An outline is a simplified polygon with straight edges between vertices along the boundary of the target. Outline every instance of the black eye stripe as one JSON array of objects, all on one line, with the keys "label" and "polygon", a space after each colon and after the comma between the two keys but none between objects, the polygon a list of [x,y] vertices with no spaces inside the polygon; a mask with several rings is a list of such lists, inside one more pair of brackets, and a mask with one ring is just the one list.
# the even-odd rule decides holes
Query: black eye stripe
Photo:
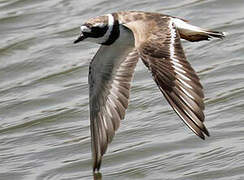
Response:
[{"label": "black eye stripe", "polygon": [[91,30],[93,33],[102,34],[104,35],[108,29],[108,26],[103,27],[102,28],[100,27],[92,27]]},{"label": "black eye stripe", "polygon": [[96,38],[103,37],[106,32],[107,32],[108,28],[108,26],[103,26],[105,27],[91,27],[91,32],[83,32],[84,35],[88,37]]}]

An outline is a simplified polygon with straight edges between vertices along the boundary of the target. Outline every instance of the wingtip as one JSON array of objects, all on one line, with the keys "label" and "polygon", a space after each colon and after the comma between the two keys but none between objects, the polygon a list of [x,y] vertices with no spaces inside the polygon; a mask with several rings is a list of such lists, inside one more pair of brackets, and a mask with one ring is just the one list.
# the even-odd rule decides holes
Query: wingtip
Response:
[{"label": "wingtip", "polygon": [[99,173],[100,167],[99,168],[95,167],[93,167],[93,173],[96,174],[94,173]]},{"label": "wingtip", "polygon": [[210,134],[206,127],[205,126],[203,130],[202,128],[202,132],[197,134],[202,140],[205,140],[205,135],[209,137],[210,137]]},{"label": "wingtip", "polygon": [[206,127],[205,127],[203,132],[204,132],[205,135],[209,137],[210,137],[210,134]]},{"label": "wingtip", "polygon": [[93,167],[93,173],[98,173],[100,169],[100,167]]},{"label": "wingtip", "polygon": [[101,164],[101,161],[97,161],[99,162],[95,162],[93,166],[93,173],[99,173],[100,168]]},{"label": "wingtip", "polygon": [[205,135],[209,137],[210,135],[209,131],[208,130],[204,124],[203,125],[201,128],[201,131],[203,135]]},{"label": "wingtip", "polygon": [[198,135],[197,133],[198,137],[199,137],[203,140],[205,140],[205,137],[203,133],[199,133]]}]

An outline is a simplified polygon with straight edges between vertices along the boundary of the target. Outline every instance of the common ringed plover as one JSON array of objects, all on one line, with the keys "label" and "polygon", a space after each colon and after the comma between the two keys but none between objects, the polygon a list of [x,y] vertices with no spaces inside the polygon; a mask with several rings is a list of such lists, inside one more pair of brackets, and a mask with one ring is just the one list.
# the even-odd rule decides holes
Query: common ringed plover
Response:
[{"label": "common ringed plover", "polygon": [[197,135],[203,139],[210,134],[204,124],[204,104],[203,99],[204,97],[203,88],[196,73],[187,60],[181,44],[181,38],[192,42],[224,37],[224,33],[200,28],[189,24],[186,20],[164,14],[136,11],[113,13],[90,19],[80,26],[81,33],[74,43],[82,41],[88,41],[102,44],[90,64],[89,71],[89,91],[90,115],[91,145],[93,160],[93,171],[99,171],[101,165],[102,157],[105,153],[108,145],[112,140],[115,134],[115,131],[119,128],[120,122],[124,117],[128,104],[130,92],[131,82],[136,64],[140,58],[151,72],[152,76],[158,87],[170,105],[187,126]]}]

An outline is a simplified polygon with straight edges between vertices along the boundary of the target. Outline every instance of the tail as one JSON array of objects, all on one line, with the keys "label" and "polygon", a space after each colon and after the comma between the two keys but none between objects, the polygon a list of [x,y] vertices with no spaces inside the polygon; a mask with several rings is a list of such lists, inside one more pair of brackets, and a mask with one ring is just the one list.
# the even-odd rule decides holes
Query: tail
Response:
[{"label": "tail", "polygon": [[205,40],[208,40],[212,38],[218,38],[222,39],[225,37],[226,33],[222,32],[215,31],[203,29],[199,27],[195,26],[192,25],[181,19],[175,18],[173,18],[173,21],[180,35],[180,37],[186,40],[193,42]]}]

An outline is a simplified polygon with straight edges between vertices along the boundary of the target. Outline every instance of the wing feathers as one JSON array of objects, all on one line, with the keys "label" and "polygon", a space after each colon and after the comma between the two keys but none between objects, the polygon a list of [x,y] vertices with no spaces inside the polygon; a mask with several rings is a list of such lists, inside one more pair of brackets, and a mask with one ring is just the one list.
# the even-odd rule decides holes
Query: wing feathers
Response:
[{"label": "wing feathers", "polygon": [[193,100],[190,98],[183,92],[178,88],[180,87],[175,86],[173,89],[174,93],[177,94],[186,105],[191,108],[191,109],[201,120],[202,122],[204,119],[204,115],[202,110],[198,104]]},{"label": "wing feathers", "polygon": [[[203,93],[202,86],[196,73],[186,59],[183,49],[181,45],[179,34],[175,27],[173,22],[169,16],[167,26],[162,29],[158,26],[154,29],[149,29],[153,35],[145,42],[139,47],[139,54],[144,63],[150,70],[156,83],[163,94],[169,103],[175,111],[191,130],[201,138],[204,139],[204,134],[208,136],[210,135],[203,123],[205,117],[203,112],[204,108],[204,104],[203,99],[204,95]],[[160,24],[160,20],[158,23]],[[158,41],[162,41],[159,43]]]},{"label": "wing feathers", "polygon": [[[101,53],[112,53],[114,52],[108,51],[106,47],[101,47],[98,52],[90,66],[89,82],[90,86],[90,109],[92,145],[93,155],[93,170],[99,170],[103,154],[106,152],[108,145],[112,140],[114,136],[115,132],[119,127],[120,123],[120,120],[124,119],[125,113],[128,106],[129,98],[130,85],[131,81],[138,58],[137,50],[131,49],[125,49],[116,54],[120,57],[114,57],[116,59],[106,59],[109,56],[105,55],[106,58],[98,59],[105,54],[100,54],[101,51],[104,51]],[[100,62],[100,59],[104,61],[102,65]],[[110,57],[113,57],[111,54]]]},{"label": "wing feathers", "polygon": [[205,139],[205,138],[200,128],[188,117],[182,109],[180,109],[178,104],[169,97],[171,96],[167,94],[167,93],[163,92],[164,96],[165,96],[169,103],[175,111],[180,117],[180,118],[184,120],[185,124],[197,135],[201,138],[204,139]]},{"label": "wing feathers", "polygon": [[107,108],[107,112],[110,113],[111,116],[110,117],[112,121],[113,125],[114,132],[115,131],[119,128],[120,122],[120,117],[118,113],[112,105],[113,102],[109,100],[111,102],[108,102],[106,108]]}]

